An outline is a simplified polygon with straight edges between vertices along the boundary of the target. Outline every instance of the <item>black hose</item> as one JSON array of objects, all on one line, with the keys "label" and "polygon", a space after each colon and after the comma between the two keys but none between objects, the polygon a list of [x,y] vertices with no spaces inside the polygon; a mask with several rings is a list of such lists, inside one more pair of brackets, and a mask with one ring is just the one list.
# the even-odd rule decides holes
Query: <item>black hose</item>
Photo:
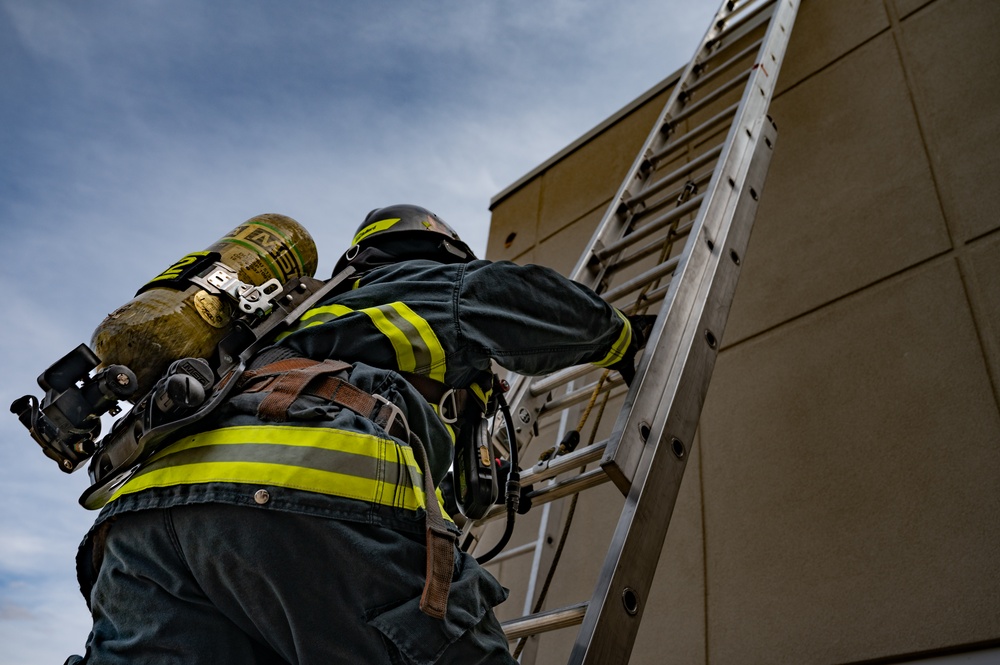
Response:
[{"label": "black hose", "polygon": [[481,565],[487,563],[502,551],[511,537],[520,500],[520,477],[518,461],[518,447],[513,422],[508,405],[502,394],[498,391],[496,396],[499,407],[503,415],[508,440],[510,469],[508,475],[505,491],[505,504],[507,512],[507,518],[505,530],[500,540],[490,551],[475,560]]}]

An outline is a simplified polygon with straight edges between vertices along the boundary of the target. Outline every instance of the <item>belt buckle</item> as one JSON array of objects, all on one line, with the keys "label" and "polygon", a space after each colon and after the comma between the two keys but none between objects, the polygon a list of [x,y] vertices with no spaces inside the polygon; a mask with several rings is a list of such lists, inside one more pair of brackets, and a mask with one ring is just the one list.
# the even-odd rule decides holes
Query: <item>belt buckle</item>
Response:
[{"label": "belt buckle", "polygon": [[[392,434],[391,430],[397,422],[401,424],[406,434],[406,441],[409,441],[411,433],[406,419],[401,409],[396,405],[381,395],[377,394],[373,394],[373,396],[380,405],[373,420],[377,424],[383,428],[388,434]],[[383,414],[389,412],[382,423]]]}]

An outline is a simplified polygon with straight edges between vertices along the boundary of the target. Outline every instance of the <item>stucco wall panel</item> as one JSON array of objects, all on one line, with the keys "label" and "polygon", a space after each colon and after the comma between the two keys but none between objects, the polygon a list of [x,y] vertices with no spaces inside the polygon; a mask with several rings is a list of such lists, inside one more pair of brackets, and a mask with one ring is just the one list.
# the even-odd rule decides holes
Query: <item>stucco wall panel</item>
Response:
[{"label": "stucco wall panel", "polygon": [[802,0],[776,90],[779,94],[890,27],[889,22],[882,0]]},{"label": "stucco wall panel", "polygon": [[982,361],[981,350],[955,261],[947,257],[867,290],[725,352],[719,358],[701,423],[706,534],[709,651],[712,663],[843,663],[990,639],[1000,631],[1000,522],[1000,489],[995,472],[1000,466],[1000,420]]},{"label": "stucco wall panel", "polygon": [[[892,37],[887,32],[777,99],[770,109],[780,131],[724,342],[734,343],[951,248],[949,239]],[[896,110],[890,114],[881,112],[887,107]]]},{"label": "stucco wall panel", "polygon": [[542,174],[541,213],[538,234],[539,240],[543,240],[570,223],[598,208],[605,209],[634,160],[666,101],[665,93],[656,97],[653,102],[638,109],[607,130],[579,148],[570,159],[558,162]]},{"label": "stucco wall panel", "polygon": [[[1000,150],[1000,125],[997,121],[997,110],[1000,106],[1000,48],[995,45],[1000,30],[1000,3],[993,0],[939,0],[901,22],[900,39],[905,65],[914,87],[914,99],[927,139],[946,217],[957,240],[965,241],[1000,227]],[[972,48],[978,44],[993,44],[991,48]]]},{"label": "stucco wall panel", "polygon": [[493,211],[488,239],[487,256],[494,260],[514,260],[535,246],[537,239],[538,214],[540,206],[541,184],[540,180],[532,180],[515,192]]}]

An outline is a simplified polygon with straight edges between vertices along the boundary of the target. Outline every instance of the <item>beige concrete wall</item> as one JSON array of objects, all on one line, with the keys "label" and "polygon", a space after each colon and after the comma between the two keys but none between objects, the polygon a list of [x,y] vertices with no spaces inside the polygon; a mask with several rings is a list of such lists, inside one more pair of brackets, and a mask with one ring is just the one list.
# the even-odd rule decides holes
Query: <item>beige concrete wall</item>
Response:
[{"label": "beige concrete wall", "polygon": [[[779,139],[701,424],[631,662],[636,663],[818,663],[899,662],[952,650],[1000,646],[1000,186],[998,110],[1000,106],[1000,3],[995,0],[803,0],[771,113],[779,128]],[[571,269],[667,97],[665,90],[535,173],[495,201],[488,256]],[[622,502],[610,485],[582,502],[547,608],[587,600]],[[537,645],[536,663],[564,663],[575,629],[545,635]],[[505,617],[520,614],[528,565],[513,560],[493,568],[521,599],[500,613]],[[529,520],[519,542],[533,536]]]}]

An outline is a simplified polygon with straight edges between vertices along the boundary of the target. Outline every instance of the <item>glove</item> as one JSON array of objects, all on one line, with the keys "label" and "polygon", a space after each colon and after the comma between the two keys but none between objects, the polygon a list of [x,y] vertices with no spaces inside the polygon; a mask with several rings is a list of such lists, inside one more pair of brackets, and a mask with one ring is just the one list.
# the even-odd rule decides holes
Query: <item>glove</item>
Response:
[{"label": "glove", "polygon": [[654,315],[632,315],[627,317],[632,330],[632,337],[622,359],[609,367],[619,372],[626,384],[630,386],[635,376],[636,359],[644,348],[656,319]]}]

